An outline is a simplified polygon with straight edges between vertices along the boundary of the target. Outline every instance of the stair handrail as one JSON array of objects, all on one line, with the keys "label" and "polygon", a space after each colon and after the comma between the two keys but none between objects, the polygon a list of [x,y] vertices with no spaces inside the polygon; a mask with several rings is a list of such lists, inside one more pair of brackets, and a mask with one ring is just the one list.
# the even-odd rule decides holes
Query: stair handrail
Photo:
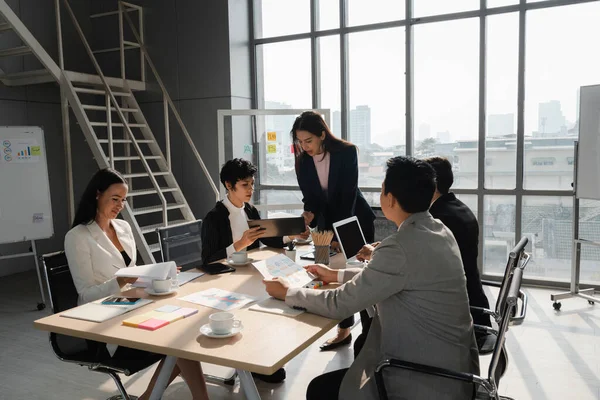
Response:
[{"label": "stair handrail", "polygon": [[[154,176],[150,167],[145,159],[141,149],[134,136],[114,95],[104,75],[82,30],[72,9],[71,8],[68,0],[63,0],[65,7],[68,12],[92,63],[106,90],[106,94],[110,97],[110,101],[114,106],[117,113],[123,125],[137,152],[144,167],[148,173],[152,183],[161,201],[163,210],[163,222],[166,227],[168,225],[167,208],[167,203],[160,187]],[[109,107],[106,113],[111,113],[112,112]],[[110,117],[107,118],[107,123],[110,123]],[[108,128],[110,131],[110,126]]]},{"label": "stair handrail", "polygon": [[[119,0],[119,12],[124,16],[128,23],[136,40],[140,46],[140,50],[143,54],[163,94],[163,100],[167,103],[164,107],[165,116],[165,120],[168,121],[168,113],[167,104],[173,113],[183,133],[189,144],[191,149],[202,169],[216,197],[216,201],[220,201],[220,193],[197,149],[188,132],[173,102],[170,97],[162,80],[159,75],[143,41],[127,12],[122,12],[123,6],[128,7],[132,4]],[[168,135],[167,122],[165,122],[166,134],[167,150],[170,146],[170,139]],[[168,156],[170,159],[170,154]]]}]

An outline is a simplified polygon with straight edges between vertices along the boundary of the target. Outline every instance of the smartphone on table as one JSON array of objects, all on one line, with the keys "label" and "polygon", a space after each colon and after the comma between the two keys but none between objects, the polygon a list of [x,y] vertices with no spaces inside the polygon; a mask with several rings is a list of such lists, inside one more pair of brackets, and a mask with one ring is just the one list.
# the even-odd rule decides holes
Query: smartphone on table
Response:
[{"label": "smartphone on table", "polygon": [[209,264],[206,264],[199,267],[199,269],[211,275],[218,274],[226,273],[235,271],[235,268],[232,267],[228,265],[221,263],[213,263]]},{"label": "smartphone on table", "polygon": [[108,305],[133,305],[137,303],[140,299],[139,297],[129,297],[111,296],[102,301],[101,304]]}]

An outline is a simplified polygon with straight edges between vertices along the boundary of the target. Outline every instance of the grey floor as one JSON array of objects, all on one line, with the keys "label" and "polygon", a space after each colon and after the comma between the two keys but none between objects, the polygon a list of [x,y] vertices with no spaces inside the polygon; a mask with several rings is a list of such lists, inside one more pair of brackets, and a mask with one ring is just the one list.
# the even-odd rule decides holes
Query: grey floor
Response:
[{"label": "grey floor", "polygon": [[[531,299],[525,325],[510,328],[507,345],[510,359],[508,372],[501,382],[501,393],[519,400],[574,399],[582,400],[589,399],[600,400],[600,304],[592,306],[582,299],[565,300],[561,312],[554,312],[549,296],[554,291],[542,289],[526,289]],[[39,299],[36,275],[30,272],[0,278],[0,400],[42,399],[47,400],[104,399],[116,393],[113,382],[103,374],[90,372],[84,368],[60,362],[51,351],[46,333],[34,329],[31,322],[49,313],[48,309],[40,312],[34,309]],[[307,385],[313,377],[325,372],[348,366],[352,360],[351,348],[347,347],[336,352],[321,353],[318,348],[319,341],[286,365],[288,379],[280,385],[261,383],[257,385],[263,399],[303,399]],[[210,399],[244,399],[237,384],[231,388],[209,383]],[[153,371],[149,369],[129,378],[125,377],[124,382],[129,392],[138,395],[144,390]],[[164,400],[190,400],[191,396],[184,382],[178,378],[167,390]],[[205,367],[213,372],[224,372],[215,367]],[[482,357],[482,373],[486,368],[486,359]],[[360,332],[360,324],[355,330],[355,336]]]}]

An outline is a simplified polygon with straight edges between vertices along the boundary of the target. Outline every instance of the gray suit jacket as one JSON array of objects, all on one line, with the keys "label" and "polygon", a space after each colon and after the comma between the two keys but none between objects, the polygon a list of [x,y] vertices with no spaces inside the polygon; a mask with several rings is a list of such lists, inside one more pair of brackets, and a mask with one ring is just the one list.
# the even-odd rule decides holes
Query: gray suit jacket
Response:
[{"label": "gray suit jacket", "polygon": [[[429,212],[412,214],[394,234],[385,239],[374,251],[371,262],[363,269],[349,269],[344,272],[344,284],[334,290],[289,289],[285,300],[288,305],[306,308],[310,312],[336,319],[342,319],[375,304],[377,311],[363,348],[346,374],[339,392],[339,399],[378,399],[374,376],[375,366],[384,358],[393,358],[471,373],[479,373],[478,355],[469,308],[465,277],[459,250],[452,233],[438,220],[433,219]],[[462,400],[471,398],[471,385],[403,370],[391,369],[384,376],[390,399],[423,400],[435,399]]]}]

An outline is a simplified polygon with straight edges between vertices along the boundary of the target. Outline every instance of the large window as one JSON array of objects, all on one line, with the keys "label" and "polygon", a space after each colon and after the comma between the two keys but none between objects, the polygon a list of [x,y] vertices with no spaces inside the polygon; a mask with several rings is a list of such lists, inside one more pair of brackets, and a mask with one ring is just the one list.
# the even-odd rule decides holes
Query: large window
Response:
[{"label": "large window", "polygon": [[[600,53],[596,50],[600,41],[600,1],[543,0],[453,0],[289,0],[255,0],[253,43],[256,62],[256,107],[330,109],[333,134],[359,145],[359,185],[371,206],[379,206],[379,190],[388,157],[407,154],[420,158],[439,154],[451,160],[455,176],[454,191],[473,211],[481,225],[480,264],[485,276],[502,275],[510,249],[524,236],[529,238],[528,250],[533,257],[527,277],[550,281],[569,281],[570,273],[573,211],[571,186],[575,161],[572,146],[578,134],[579,86],[599,83]],[[259,189],[261,202],[302,202],[290,167],[291,153],[272,164]],[[600,201],[581,201],[580,236],[600,242]],[[582,281],[600,282],[600,247],[582,247]],[[378,211],[378,238],[394,230]]]}]

